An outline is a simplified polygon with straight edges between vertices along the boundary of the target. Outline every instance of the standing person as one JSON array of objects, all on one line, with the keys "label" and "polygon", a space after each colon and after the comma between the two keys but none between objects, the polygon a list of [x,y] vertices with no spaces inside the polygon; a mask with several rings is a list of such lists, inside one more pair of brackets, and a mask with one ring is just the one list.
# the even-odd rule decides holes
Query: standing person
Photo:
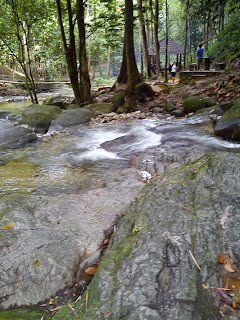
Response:
[{"label": "standing person", "polygon": [[174,83],[177,69],[176,64],[175,62],[174,62],[171,69],[172,79],[173,83]]},{"label": "standing person", "polygon": [[201,64],[202,64],[203,56],[204,49],[203,49],[201,44],[199,44],[199,46],[196,53],[197,53],[197,70],[200,70]]}]

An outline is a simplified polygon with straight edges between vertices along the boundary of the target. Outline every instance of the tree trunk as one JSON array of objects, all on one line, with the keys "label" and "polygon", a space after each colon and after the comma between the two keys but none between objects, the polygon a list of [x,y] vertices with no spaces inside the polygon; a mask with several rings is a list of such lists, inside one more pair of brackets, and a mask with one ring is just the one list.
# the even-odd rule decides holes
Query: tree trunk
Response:
[{"label": "tree trunk", "polygon": [[[106,77],[109,77],[110,75],[110,68],[111,54],[111,46],[109,43],[108,48],[107,64]],[[110,42],[112,39],[112,34],[110,37]]]},{"label": "tree trunk", "polygon": [[156,52],[156,63],[157,77],[161,76],[160,75],[160,54],[159,50],[160,50],[158,38],[158,30],[159,24],[158,20],[159,16],[159,1],[157,0],[155,0],[155,8],[154,25],[154,36]]},{"label": "tree trunk", "polygon": [[127,62],[126,55],[125,42],[124,44],[123,51],[122,62],[119,74],[116,81],[114,85],[114,87],[116,87],[120,84],[126,83],[127,81]]},{"label": "tree trunk", "polygon": [[165,37],[166,41],[165,58],[165,82],[168,82],[168,4],[167,0],[165,0],[166,17],[166,30],[165,34],[166,33]]},{"label": "tree trunk", "polygon": [[187,61],[186,62],[187,58],[187,50],[188,34],[188,24],[189,8],[189,0],[187,0],[186,3],[185,21],[185,33],[184,50],[184,70],[186,69]]},{"label": "tree trunk", "polygon": [[136,109],[135,89],[135,85],[141,81],[141,78],[137,68],[134,51],[133,30],[133,0],[125,0],[125,35],[124,39],[126,51],[127,69],[127,84],[125,94],[125,103],[127,112],[135,111]]},{"label": "tree trunk", "polygon": [[223,31],[224,27],[224,22],[225,8],[225,4],[226,4],[225,0],[221,0],[220,3],[220,8],[219,23],[219,32]]},{"label": "tree trunk", "polygon": [[80,73],[80,94],[81,102],[83,103],[92,101],[91,100],[91,86],[88,68],[88,65],[86,51],[85,33],[84,12],[84,7],[83,0],[77,0],[77,14],[78,26],[79,38],[80,46],[79,51]]},{"label": "tree trunk", "polygon": [[60,27],[65,54],[68,70],[68,72],[70,80],[73,90],[75,98],[75,102],[76,104],[80,104],[81,102],[81,98],[78,77],[77,63],[76,56],[76,49],[75,42],[74,29],[74,25],[72,19],[72,15],[71,0],[67,0],[68,19],[69,29],[69,45],[67,45],[67,44],[63,23],[61,6],[61,2],[60,0],[56,0],[57,6],[59,23]]},{"label": "tree trunk", "polygon": [[143,60],[144,69],[146,77],[147,80],[151,75],[150,72],[150,65],[148,57],[148,49],[146,33],[144,17],[143,12],[142,4],[142,0],[138,0],[138,11],[140,27],[141,39],[142,46]]}]

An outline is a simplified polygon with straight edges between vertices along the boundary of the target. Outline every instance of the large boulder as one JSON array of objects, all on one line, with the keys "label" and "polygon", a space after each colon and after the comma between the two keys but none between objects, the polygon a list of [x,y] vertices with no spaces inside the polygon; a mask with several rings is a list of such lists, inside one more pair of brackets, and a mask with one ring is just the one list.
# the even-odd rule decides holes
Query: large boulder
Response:
[{"label": "large boulder", "polygon": [[240,103],[237,103],[226,112],[224,114],[217,122],[214,128],[214,131],[216,135],[226,139],[232,139],[230,140],[240,141]]},{"label": "large boulder", "polygon": [[32,129],[23,125],[18,125],[20,126],[12,127],[8,128],[4,130],[0,130],[0,145],[3,146],[11,146],[22,145],[33,141],[38,139],[37,135],[32,130]]},{"label": "large boulder", "polygon": [[[72,320],[77,318],[81,320],[103,319],[154,320],[216,320],[225,319],[238,320],[238,315],[234,315],[228,306],[222,303],[214,290],[206,290],[207,287],[224,287],[234,276],[237,282],[239,275],[237,271],[234,275],[218,263],[218,256],[223,253],[229,256],[239,269],[240,264],[239,237],[240,213],[239,194],[240,180],[236,178],[240,170],[239,154],[227,153],[214,153],[202,157],[192,163],[171,170],[159,179],[157,178],[144,189],[139,196],[136,204],[132,207],[121,221],[94,278],[87,290],[86,298],[60,309],[53,319]],[[229,301],[239,300],[239,286],[234,292],[235,297],[227,296]],[[227,269],[231,271],[231,261]],[[224,297],[225,292],[220,291]]]},{"label": "large boulder", "polygon": [[154,97],[155,93],[151,86],[145,82],[144,82],[137,84],[135,88],[136,98],[136,99],[141,100],[142,100],[148,97]]},{"label": "large boulder", "polygon": [[70,109],[65,111],[57,118],[53,121],[49,129],[49,131],[55,131],[55,130],[59,131],[71,126],[82,124],[89,122],[95,115],[94,111],[91,111],[87,109],[83,108],[78,108],[80,109]]},{"label": "large boulder", "polygon": [[200,109],[205,108],[205,102],[203,98],[199,96],[193,96],[188,98],[183,101],[183,109],[186,114],[190,113],[195,112]]},{"label": "large boulder", "polygon": [[34,132],[47,132],[50,125],[53,120],[61,114],[62,110],[58,107],[54,105],[43,105],[33,104],[29,106],[28,106],[21,115],[21,117],[19,121],[19,124],[26,124],[33,128]]}]

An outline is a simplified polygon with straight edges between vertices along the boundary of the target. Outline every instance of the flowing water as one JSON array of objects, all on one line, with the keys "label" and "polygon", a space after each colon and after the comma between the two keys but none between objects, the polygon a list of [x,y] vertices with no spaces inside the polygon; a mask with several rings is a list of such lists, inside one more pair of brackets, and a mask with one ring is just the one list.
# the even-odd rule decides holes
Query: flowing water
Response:
[{"label": "flowing water", "polygon": [[[16,149],[5,149],[1,151],[0,182],[0,194],[16,191],[23,192],[58,192],[72,192],[75,182],[84,181],[84,175],[92,176],[92,180],[100,178],[103,172],[110,170],[117,171],[128,166],[133,158],[137,169],[151,171],[151,175],[163,170],[159,165],[165,166],[175,162],[182,163],[190,159],[207,152],[221,150],[226,150],[230,152],[240,152],[240,144],[223,140],[214,136],[211,130],[211,124],[202,118],[178,119],[170,119],[161,120],[156,117],[151,119],[126,121],[113,124],[102,124],[73,127],[54,137],[48,135],[40,136],[38,142]],[[16,105],[12,104],[17,110]]]}]

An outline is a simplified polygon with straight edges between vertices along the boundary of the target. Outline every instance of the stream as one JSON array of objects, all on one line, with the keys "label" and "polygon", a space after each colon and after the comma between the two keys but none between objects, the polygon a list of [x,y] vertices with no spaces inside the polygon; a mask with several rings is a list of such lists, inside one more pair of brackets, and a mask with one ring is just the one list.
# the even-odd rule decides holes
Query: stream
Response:
[{"label": "stream", "polygon": [[[149,119],[121,121],[116,123],[92,124],[71,127],[53,136],[49,134],[40,135],[37,141],[23,147],[2,149],[0,157],[0,199],[1,227],[12,225],[8,230],[0,230],[1,251],[0,256],[0,273],[1,285],[0,303],[1,309],[34,305],[53,299],[56,306],[64,302],[63,294],[55,295],[60,290],[67,290],[66,299],[72,295],[71,287],[75,284],[80,271],[97,262],[101,254],[101,245],[115,223],[123,215],[145,185],[141,180],[141,172],[146,171],[153,176],[161,176],[165,171],[197,158],[207,152],[218,151],[240,152],[240,144],[223,140],[214,136],[211,123],[206,119],[199,117],[179,119],[170,117],[162,118],[155,116]],[[0,110],[9,110],[17,115],[29,104],[27,101],[0,105]]]}]

